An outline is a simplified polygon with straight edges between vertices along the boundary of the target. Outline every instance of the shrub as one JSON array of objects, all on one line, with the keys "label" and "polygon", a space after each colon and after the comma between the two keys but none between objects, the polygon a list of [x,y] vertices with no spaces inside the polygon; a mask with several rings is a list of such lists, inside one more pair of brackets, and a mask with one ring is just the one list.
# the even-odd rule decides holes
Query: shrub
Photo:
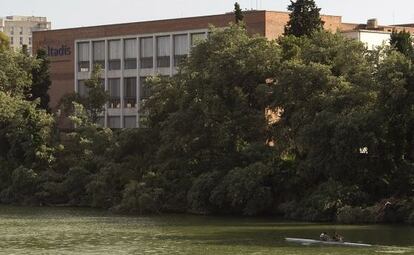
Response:
[{"label": "shrub", "polygon": [[338,209],[345,207],[345,208],[341,215],[345,221],[349,220],[347,215],[349,210],[345,205],[362,203],[360,201],[366,201],[367,195],[359,190],[358,186],[344,186],[337,182],[330,180],[320,185],[311,193],[304,198],[297,201],[284,203],[278,208],[285,218],[297,220],[316,221],[330,221],[337,218]]},{"label": "shrub", "polygon": [[31,169],[26,168],[21,166],[13,170],[11,178],[11,185],[0,194],[1,201],[5,203],[10,203],[31,204],[35,202],[35,194],[37,187],[39,183],[39,178],[38,174]]},{"label": "shrub", "polygon": [[131,181],[126,186],[123,192],[123,195],[121,203],[118,209],[125,212],[142,214],[147,213],[159,213],[161,208],[162,203],[161,198],[163,193],[163,189],[148,187],[145,182]]},{"label": "shrub", "polygon": [[371,210],[358,207],[345,206],[341,208],[340,208],[337,213],[337,219],[336,217],[337,222],[345,224],[351,224],[368,223],[372,223],[374,220],[374,215],[373,215]]},{"label": "shrub", "polygon": [[222,175],[220,172],[212,172],[203,174],[194,180],[193,184],[189,191],[187,195],[187,199],[190,212],[195,213],[199,213],[204,214],[212,211],[212,206],[209,200],[212,191],[217,185]]},{"label": "shrub", "polygon": [[220,212],[227,213],[241,213],[244,215],[256,215],[268,211],[273,203],[273,196],[271,187],[268,181],[272,174],[272,169],[268,166],[260,162],[259,163],[255,163],[245,168],[236,168],[232,170],[226,175],[222,181],[212,192],[210,197],[210,201]]}]

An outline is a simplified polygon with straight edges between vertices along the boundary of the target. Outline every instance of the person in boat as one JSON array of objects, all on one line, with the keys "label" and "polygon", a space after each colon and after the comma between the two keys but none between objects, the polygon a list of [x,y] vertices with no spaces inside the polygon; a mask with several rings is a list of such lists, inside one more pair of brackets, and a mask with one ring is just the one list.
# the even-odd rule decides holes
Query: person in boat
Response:
[{"label": "person in boat", "polygon": [[323,241],[329,241],[330,239],[330,238],[327,234],[326,232],[322,232],[320,235],[320,240]]},{"label": "person in boat", "polygon": [[336,232],[335,231],[332,239],[332,241],[339,242],[343,242],[343,237]]}]

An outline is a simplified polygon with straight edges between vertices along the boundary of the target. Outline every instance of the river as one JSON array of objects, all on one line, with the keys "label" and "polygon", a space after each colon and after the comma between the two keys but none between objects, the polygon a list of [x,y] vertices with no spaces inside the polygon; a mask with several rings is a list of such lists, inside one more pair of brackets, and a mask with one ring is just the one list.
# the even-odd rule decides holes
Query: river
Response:
[{"label": "river", "polygon": [[[355,226],[304,223],[282,222],[269,218],[206,217],[202,216],[176,215],[170,215],[139,217],[116,216],[104,211],[74,208],[39,208],[0,206],[0,254],[154,254],[167,255],[179,254],[187,255],[208,254],[216,255],[231,254],[272,254],[295,255],[309,254],[313,255],[356,254],[360,255],[371,254],[414,254],[414,227],[404,226],[371,225]],[[305,246],[286,243],[283,237],[317,238],[321,231],[333,232],[338,230],[348,241],[375,244],[376,246],[368,248],[332,247],[318,246]]]}]

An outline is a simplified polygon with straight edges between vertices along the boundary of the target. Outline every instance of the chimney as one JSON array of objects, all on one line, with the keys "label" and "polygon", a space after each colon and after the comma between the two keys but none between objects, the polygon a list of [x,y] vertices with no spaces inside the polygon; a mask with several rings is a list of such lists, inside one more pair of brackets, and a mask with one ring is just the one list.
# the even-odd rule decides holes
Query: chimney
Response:
[{"label": "chimney", "polygon": [[367,22],[367,27],[365,28],[370,29],[378,29],[378,21],[375,17],[374,19],[369,19]]}]

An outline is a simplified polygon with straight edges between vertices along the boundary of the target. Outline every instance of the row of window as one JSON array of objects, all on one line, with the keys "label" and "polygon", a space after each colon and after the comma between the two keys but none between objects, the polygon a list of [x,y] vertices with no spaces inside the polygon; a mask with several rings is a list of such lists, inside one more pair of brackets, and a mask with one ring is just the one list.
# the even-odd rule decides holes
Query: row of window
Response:
[{"label": "row of window", "polygon": [[[119,116],[108,116],[106,126],[114,129],[121,128],[121,117]],[[137,117],[135,116],[124,116],[123,119],[123,128],[136,128],[137,126]],[[105,126],[105,118],[103,117],[99,117],[101,118],[98,118],[97,124],[103,127]]]},{"label": "row of window", "polygon": [[[19,34],[22,35],[23,35],[24,29],[24,27],[19,27]],[[10,27],[10,35],[14,35],[14,33],[15,27]],[[31,34],[32,31],[31,28],[30,30],[29,28]]]},{"label": "row of window", "polygon": [[[129,77],[124,79],[123,89],[123,93],[121,96],[121,82],[120,78],[108,78],[108,84],[107,89],[110,98],[108,104],[108,108],[121,108],[121,98],[123,98],[123,108],[137,108],[137,88],[138,86],[136,77]],[[146,82],[146,77],[140,77],[140,84],[139,89],[140,100],[147,99],[150,95],[150,90]],[[85,85],[85,80],[78,80],[78,92],[81,97],[88,96],[89,90]],[[104,86],[104,82],[102,79],[102,86]]]},{"label": "row of window", "polygon": [[[12,37],[10,37],[10,44],[13,45],[14,43],[14,38]],[[19,44],[22,45],[23,45],[23,37],[18,38],[20,39]],[[32,37],[29,37],[29,45],[33,44],[32,43]]]},{"label": "row of window", "polygon": [[[161,36],[155,37],[155,47],[153,37],[147,37],[139,38],[140,45],[139,49],[140,53],[139,65],[141,69],[149,69],[154,67],[154,52],[156,55],[156,66],[160,68],[170,67],[170,56],[173,55],[173,63],[175,67],[188,56],[190,47],[189,43],[193,46],[199,41],[205,39],[206,33],[192,33],[189,41],[188,34],[181,34],[170,36]],[[108,52],[108,70],[121,70],[121,60],[124,60],[124,69],[136,69],[138,65],[138,55],[137,38],[123,40],[123,46],[121,39],[107,41]],[[89,42],[81,42],[77,44],[78,58],[78,72],[88,72],[90,68],[90,48],[92,45],[92,62],[93,66],[98,65],[105,69],[105,41],[93,41],[91,45]],[[171,37],[173,41],[171,46]],[[123,51],[123,56],[120,55]]]}]

